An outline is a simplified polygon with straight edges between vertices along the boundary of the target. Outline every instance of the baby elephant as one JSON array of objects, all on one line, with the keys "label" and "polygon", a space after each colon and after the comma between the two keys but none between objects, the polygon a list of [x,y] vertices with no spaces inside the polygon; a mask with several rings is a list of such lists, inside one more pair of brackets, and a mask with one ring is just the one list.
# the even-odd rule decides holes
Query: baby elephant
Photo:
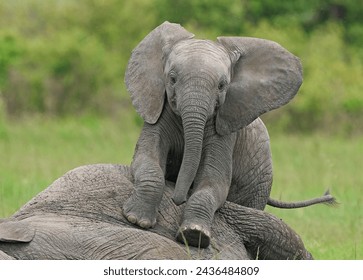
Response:
[{"label": "baby elephant", "polygon": [[123,212],[127,220],[144,228],[149,228],[155,225],[158,210],[163,194],[166,179],[176,183],[173,198],[174,203],[179,205],[187,201],[177,240],[193,246],[208,247],[210,240],[210,230],[215,211],[227,200],[252,208],[263,209],[268,202],[272,183],[272,167],[268,133],[263,123],[258,117],[264,113],[288,103],[297,92],[302,82],[302,72],[300,60],[275,42],[256,38],[238,37],[220,37],[215,41],[194,39],[192,34],[179,25],[165,22],[149,33],[133,51],[126,72],[125,81],[134,106],[144,120],[144,125],[136,147],[132,165],[132,172],[134,183],[134,192],[124,205]]}]

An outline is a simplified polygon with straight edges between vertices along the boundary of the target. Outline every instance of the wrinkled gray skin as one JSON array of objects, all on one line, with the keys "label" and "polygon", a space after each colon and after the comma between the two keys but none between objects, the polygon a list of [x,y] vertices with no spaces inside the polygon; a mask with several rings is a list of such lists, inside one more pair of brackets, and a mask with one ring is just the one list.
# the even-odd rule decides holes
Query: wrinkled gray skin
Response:
[{"label": "wrinkled gray skin", "polygon": [[153,229],[146,231],[128,222],[123,216],[120,208],[131,194],[133,185],[129,167],[109,164],[81,166],[67,173],[30,201],[11,217],[0,221],[0,259],[144,259],[284,259],[312,259],[311,255],[305,248],[299,236],[281,220],[265,212],[228,202],[216,213],[212,229],[211,245],[206,249],[188,247],[175,241],[175,236],[178,231],[184,205],[176,206],[171,199],[174,184],[167,182],[164,195],[161,202],[157,225]]},{"label": "wrinkled gray skin", "polygon": [[217,41],[194,39],[192,34],[179,25],[165,22],[146,36],[134,50],[128,64],[125,81],[135,107],[144,120],[144,126],[137,144],[132,164],[132,173],[135,184],[135,190],[123,208],[124,215],[131,222],[143,228],[150,228],[156,225],[157,213],[162,197],[166,179],[176,183],[172,201],[179,205],[187,201],[183,216],[179,241],[187,240],[190,245],[209,246],[210,230],[215,211],[227,200],[245,206],[263,210],[269,199],[272,182],[272,166],[268,132],[259,117],[263,113],[284,105],[294,97],[302,82],[302,73],[300,60],[276,43],[263,39],[240,37],[219,37]]}]

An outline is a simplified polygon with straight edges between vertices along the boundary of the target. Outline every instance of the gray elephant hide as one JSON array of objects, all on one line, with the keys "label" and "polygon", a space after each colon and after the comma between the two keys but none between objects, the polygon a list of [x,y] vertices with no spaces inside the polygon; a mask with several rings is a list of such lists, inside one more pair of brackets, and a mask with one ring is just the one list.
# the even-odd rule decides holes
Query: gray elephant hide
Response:
[{"label": "gray elephant hide", "polygon": [[[300,237],[279,219],[262,211],[244,207],[228,202],[217,212],[213,223],[211,245],[205,249],[188,247],[175,241],[184,206],[176,206],[172,201],[173,186],[168,183],[162,202],[156,227],[147,231],[130,224],[122,214],[122,205],[130,195],[133,187],[128,166],[100,164],[80,167],[68,172],[25,205],[9,219],[0,220],[0,259],[235,259],[266,258],[310,258],[311,256],[305,249]],[[276,240],[280,243],[277,250],[273,245]]]}]

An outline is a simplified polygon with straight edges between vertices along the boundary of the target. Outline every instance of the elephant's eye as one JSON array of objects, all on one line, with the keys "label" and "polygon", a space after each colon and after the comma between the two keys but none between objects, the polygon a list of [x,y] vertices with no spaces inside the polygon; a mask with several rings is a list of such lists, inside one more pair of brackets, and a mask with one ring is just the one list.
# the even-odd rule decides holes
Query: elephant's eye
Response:
[{"label": "elephant's eye", "polygon": [[227,81],[224,79],[223,79],[219,82],[218,86],[218,90],[220,91],[224,91],[226,89],[227,85]]},{"label": "elephant's eye", "polygon": [[170,84],[173,85],[175,84],[177,80],[176,76],[174,72],[172,72],[169,74]]}]

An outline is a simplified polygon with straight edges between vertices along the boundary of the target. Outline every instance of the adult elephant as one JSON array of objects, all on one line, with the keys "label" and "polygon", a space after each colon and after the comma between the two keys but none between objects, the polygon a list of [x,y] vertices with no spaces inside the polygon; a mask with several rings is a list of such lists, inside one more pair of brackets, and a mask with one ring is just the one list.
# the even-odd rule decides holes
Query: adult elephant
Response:
[{"label": "adult elephant", "polygon": [[[123,208],[124,215],[131,222],[143,228],[152,228],[156,223],[158,210],[163,194],[165,179],[176,182],[173,200],[178,206],[187,200],[183,215],[183,221],[178,239],[183,242],[186,238],[189,245],[207,247],[210,242],[210,230],[215,211],[221,207],[226,200],[248,207],[263,210],[267,204],[277,205],[269,198],[272,182],[272,165],[268,133],[263,123],[258,117],[263,113],[284,105],[294,97],[302,82],[302,72],[300,60],[275,42],[256,38],[236,37],[219,37],[217,41],[194,39],[192,34],[179,25],[166,22],[149,33],[134,50],[128,64],[125,81],[134,106],[145,122],[136,148],[132,165],[132,173],[135,180],[135,190]],[[324,197],[326,202],[332,197]],[[188,193],[193,184],[189,199]]]},{"label": "adult elephant", "polygon": [[173,183],[167,183],[166,191],[161,202],[160,213],[156,227],[151,230],[146,231],[130,223],[123,217],[120,207],[130,195],[133,188],[132,177],[129,167],[118,165],[100,164],[84,166],[71,170],[26,204],[11,217],[0,221],[0,259],[252,259],[310,259],[311,255],[305,248],[299,236],[279,219],[265,212],[228,202],[217,212],[212,228],[211,246],[206,249],[188,247],[175,241],[175,235],[178,231],[184,205],[176,206],[172,201]]}]

